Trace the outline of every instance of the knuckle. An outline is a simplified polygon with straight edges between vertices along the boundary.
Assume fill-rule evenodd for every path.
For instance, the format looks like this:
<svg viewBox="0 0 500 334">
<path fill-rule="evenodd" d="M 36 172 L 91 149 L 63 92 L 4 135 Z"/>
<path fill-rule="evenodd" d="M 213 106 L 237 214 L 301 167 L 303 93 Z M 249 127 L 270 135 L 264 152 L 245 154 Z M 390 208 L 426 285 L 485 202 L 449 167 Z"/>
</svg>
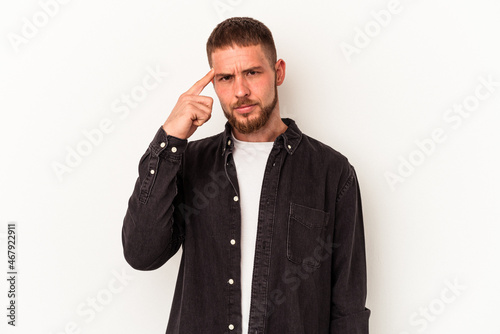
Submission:
<svg viewBox="0 0 500 334">
<path fill-rule="evenodd" d="M 181 94 L 179 98 L 180 100 L 184 100 L 188 99 L 191 95 L 189 92 L 185 92 Z"/>
</svg>

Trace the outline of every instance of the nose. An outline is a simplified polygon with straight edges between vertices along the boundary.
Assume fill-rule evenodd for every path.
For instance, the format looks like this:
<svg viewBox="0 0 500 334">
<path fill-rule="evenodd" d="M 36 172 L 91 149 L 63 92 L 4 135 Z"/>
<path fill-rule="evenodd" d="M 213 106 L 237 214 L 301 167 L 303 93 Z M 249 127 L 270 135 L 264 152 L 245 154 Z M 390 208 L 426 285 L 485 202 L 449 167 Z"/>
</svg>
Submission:
<svg viewBox="0 0 500 334">
<path fill-rule="evenodd" d="M 234 89 L 235 95 L 238 98 L 248 97 L 250 94 L 250 90 L 246 81 L 244 77 L 238 76 L 235 79 L 235 85 Z"/>
</svg>

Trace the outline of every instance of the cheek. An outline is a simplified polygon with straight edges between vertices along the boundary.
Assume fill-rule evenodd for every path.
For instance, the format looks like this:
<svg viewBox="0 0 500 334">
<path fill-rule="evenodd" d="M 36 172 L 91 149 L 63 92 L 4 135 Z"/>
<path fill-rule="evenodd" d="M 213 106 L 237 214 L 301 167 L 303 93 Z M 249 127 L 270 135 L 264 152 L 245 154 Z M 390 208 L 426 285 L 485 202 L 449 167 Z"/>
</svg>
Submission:
<svg viewBox="0 0 500 334">
<path fill-rule="evenodd" d="M 224 103 L 224 102 L 227 98 L 227 89 L 221 88 L 221 87 L 216 85 L 214 88 L 214 90 L 217 96 L 220 101 L 220 102 Z"/>
<path fill-rule="evenodd" d="M 259 95 L 262 100 L 264 100 L 264 102 L 268 102 L 274 98 L 274 86 L 272 85 L 266 85 L 265 88 L 263 86 L 259 91 Z"/>
<path fill-rule="evenodd" d="M 263 80 L 258 83 L 259 84 L 255 86 L 256 90 L 260 95 L 260 96 L 265 97 L 272 96 L 274 92 L 274 80 L 272 80 L 268 78 L 265 79 L 267 80 Z"/>
</svg>

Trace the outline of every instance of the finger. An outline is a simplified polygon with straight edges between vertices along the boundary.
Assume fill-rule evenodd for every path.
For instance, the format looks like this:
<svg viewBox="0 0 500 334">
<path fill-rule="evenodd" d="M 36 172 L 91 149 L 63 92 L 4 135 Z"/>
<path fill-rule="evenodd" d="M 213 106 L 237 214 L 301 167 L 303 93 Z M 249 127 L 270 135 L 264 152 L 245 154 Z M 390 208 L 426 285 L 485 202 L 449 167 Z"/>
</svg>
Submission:
<svg viewBox="0 0 500 334">
<path fill-rule="evenodd" d="M 190 94 L 199 95 L 207 85 L 211 82 L 214 77 L 215 73 L 214 69 L 212 68 L 205 76 L 194 84 L 186 93 Z"/>
<path fill-rule="evenodd" d="M 211 109 L 198 108 L 196 111 L 192 116 L 192 123 L 197 126 L 200 126 L 206 122 L 211 118 Z"/>
<path fill-rule="evenodd" d="M 193 103 L 202 104 L 206 106 L 211 108 L 213 104 L 213 98 L 212 98 L 208 96 L 194 95 L 190 95 L 187 100 L 190 104 L 191 102 Z"/>
<path fill-rule="evenodd" d="M 207 115 L 203 117 L 198 117 L 197 119 L 193 120 L 193 124 L 197 126 L 198 127 L 206 123 L 211 117 L 211 115 Z"/>
<path fill-rule="evenodd" d="M 202 117 L 200 118 L 206 118 L 202 116 L 205 115 L 211 115 L 212 111 L 212 108 L 207 106 L 203 104 L 196 104 L 191 110 L 192 116 L 192 120 L 193 120 L 200 117 L 196 117 L 196 115 L 200 115 Z"/>
</svg>

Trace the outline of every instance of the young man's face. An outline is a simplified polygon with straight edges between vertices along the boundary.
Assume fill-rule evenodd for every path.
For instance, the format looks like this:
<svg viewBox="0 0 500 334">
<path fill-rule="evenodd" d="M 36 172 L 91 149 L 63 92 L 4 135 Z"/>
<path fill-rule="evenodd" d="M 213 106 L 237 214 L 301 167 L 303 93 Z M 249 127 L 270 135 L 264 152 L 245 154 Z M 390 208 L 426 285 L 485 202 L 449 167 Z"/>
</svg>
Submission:
<svg viewBox="0 0 500 334">
<path fill-rule="evenodd" d="M 284 76 L 284 62 L 280 59 L 273 68 L 260 45 L 241 47 L 235 46 L 224 49 L 216 49 L 212 54 L 212 64 L 215 71 L 214 84 L 215 91 L 220 101 L 223 110 L 233 128 L 243 134 L 251 133 L 264 127 L 273 112 L 279 112 L 276 107 L 278 99 L 277 94 L 277 86 L 283 82 Z"/>
</svg>

